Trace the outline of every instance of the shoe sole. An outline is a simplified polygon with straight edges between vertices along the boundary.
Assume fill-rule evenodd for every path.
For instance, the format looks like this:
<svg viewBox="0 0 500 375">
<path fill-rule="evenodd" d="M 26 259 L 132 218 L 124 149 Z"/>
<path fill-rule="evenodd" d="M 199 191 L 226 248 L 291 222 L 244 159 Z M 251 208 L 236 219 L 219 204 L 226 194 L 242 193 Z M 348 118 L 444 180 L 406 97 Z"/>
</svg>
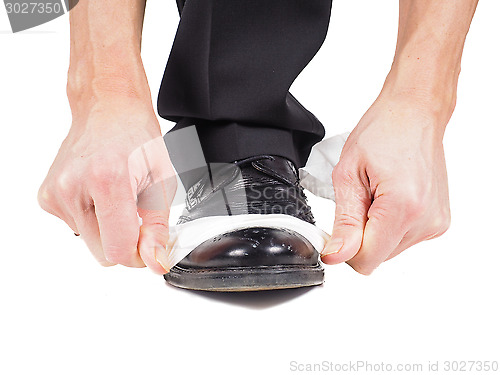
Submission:
<svg viewBox="0 0 500 375">
<path fill-rule="evenodd" d="M 168 274 L 164 275 L 165 280 L 172 285 L 181 288 L 195 290 L 223 292 L 232 292 L 255 291 L 286 289 L 320 285 L 324 282 L 324 268 L 319 264 L 312 266 L 296 266 L 292 265 L 284 266 L 270 266 L 235 268 L 213 269 L 185 269 L 178 266 L 173 267 Z"/>
</svg>

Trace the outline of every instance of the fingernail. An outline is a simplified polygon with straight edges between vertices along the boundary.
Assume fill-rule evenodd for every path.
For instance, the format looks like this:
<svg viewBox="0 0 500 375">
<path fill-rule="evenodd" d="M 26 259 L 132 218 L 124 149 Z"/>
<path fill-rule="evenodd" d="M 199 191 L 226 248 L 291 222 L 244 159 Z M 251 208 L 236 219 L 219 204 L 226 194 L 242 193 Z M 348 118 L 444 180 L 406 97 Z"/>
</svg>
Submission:
<svg viewBox="0 0 500 375">
<path fill-rule="evenodd" d="M 324 249 L 323 248 L 321 256 L 325 256 L 339 253 L 342 248 L 344 244 L 342 239 L 337 238 L 332 241 L 328 242 Z"/>
<path fill-rule="evenodd" d="M 155 247 L 155 259 L 164 269 L 167 274 L 170 270 L 170 269 L 168 265 L 169 264 L 168 255 L 167 249 L 159 245 Z"/>
</svg>

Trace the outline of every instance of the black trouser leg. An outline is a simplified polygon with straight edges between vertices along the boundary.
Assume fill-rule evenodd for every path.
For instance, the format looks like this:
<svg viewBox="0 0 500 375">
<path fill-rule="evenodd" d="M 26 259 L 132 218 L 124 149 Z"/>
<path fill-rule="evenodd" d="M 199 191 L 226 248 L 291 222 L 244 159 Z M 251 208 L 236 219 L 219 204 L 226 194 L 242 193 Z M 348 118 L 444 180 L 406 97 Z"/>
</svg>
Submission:
<svg viewBox="0 0 500 375">
<path fill-rule="evenodd" d="M 331 0 L 177 0 L 182 15 L 158 96 L 158 109 L 160 116 L 178 123 L 172 131 L 196 124 L 206 162 L 230 162 L 250 156 L 265 154 L 277 155 L 289 158 L 299 167 L 304 165 L 312 146 L 324 137 L 324 128 L 317 118 L 304 108 L 288 91 L 293 81 L 318 51 L 326 36 L 331 10 Z M 183 157 L 173 155 L 174 164 Z"/>
</svg>

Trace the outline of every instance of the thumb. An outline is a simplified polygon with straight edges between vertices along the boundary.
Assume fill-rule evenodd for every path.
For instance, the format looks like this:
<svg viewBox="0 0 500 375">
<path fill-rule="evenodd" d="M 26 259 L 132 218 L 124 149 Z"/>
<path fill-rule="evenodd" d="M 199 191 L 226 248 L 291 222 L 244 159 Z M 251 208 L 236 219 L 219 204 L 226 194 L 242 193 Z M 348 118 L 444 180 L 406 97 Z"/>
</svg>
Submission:
<svg viewBox="0 0 500 375">
<path fill-rule="evenodd" d="M 149 188 L 139 196 L 138 203 L 138 213 L 142 220 L 138 243 L 138 247 L 139 253 L 144 263 L 154 272 L 160 274 L 166 274 L 169 270 L 169 251 L 167 248 L 167 244 L 169 237 L 169 207 L 171 206 L 164 195 L 163 183 L 157 183 Z"/>
<path fill-rule="evenodd" d="M 361 247 L 365 225 L 367 221 L 367 213 L 371 203 L 371 196 L 370 191 L 366 184 L 361 180 L 359 171 L 352 171 L 344 169 L 341 164 L 338 164 L 333 171 L 332 178 L 336 200 L 335 219 L 331 238 L 329 239 L 321 253 L 322 261 L 327 264 L 336 264 L 344 262 L 352 258 L 357 254 Z"/>
</svg>

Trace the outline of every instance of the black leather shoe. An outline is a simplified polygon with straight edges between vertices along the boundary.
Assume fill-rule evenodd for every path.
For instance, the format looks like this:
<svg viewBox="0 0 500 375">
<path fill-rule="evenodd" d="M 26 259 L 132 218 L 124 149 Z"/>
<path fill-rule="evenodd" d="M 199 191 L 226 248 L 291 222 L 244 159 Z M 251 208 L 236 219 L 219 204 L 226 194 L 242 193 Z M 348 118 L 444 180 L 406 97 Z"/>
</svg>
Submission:
<svg viewBox="0 0 500 375">
<path fill-rule="evenodd" d="M 256 224 L 247 227 L 228 231 L 204 241 L 196 247 L 164 276 L 169 283 L 182 288 L 213 291 L 247 291 L 292 288 L 322 284 L 324 272 L 319 260 L 319 255 L 311 243 L 304 236 L 283 226 L 264 227 Z M 230 216 L 234 219 L 257 218 L 257 222 L 261 215 L 275 215 L 271 217 L 299 220 L 299 225 L 310 226 L 314 224 L 314 219 L 299 180 L 296 168 L 289 160 L 281 157 L 265 155 L 248 158 L 233 163 L 211 167 L 207 174 L 187 190 L 186 207 L 177 224 L 192 223 L 201 218 L 217 220 L 223 216 Z"/>
</svg>

